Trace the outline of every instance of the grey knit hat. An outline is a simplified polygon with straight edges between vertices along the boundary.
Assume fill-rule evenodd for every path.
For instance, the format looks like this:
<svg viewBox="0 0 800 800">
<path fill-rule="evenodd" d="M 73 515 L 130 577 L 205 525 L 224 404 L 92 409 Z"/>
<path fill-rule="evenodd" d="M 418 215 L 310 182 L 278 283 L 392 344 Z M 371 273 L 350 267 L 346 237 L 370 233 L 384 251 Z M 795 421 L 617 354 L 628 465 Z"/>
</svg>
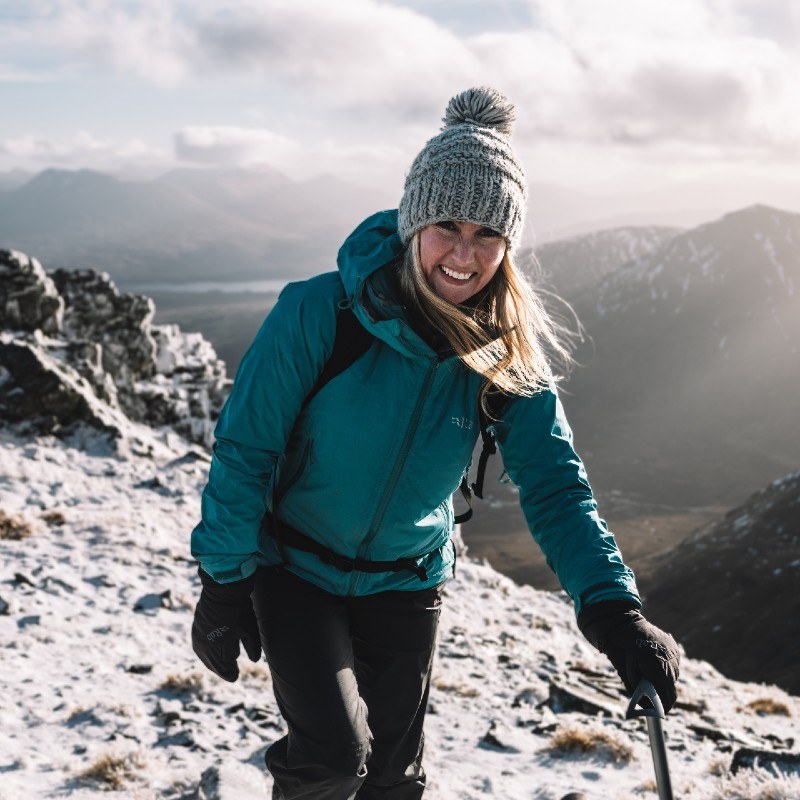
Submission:
<svg viewBox="0 0 800 800">
<path fill-rule="evenodd" d="M 524 220 L 527 192 L 523 167 L 510 145 L 510 137 L 515 119 L 514 105 L 497 90 L 487 87 L 467 89 L 450 100 L 445 113 L 441 132 L 429 140 L 414 160 L 405 181 L 404 193 L 399 206 L 399 231 L 404 242 L 408 242 L 415 232 L 432 223 L 450 219 L 488 226 L 504 235 L 512 251 L 519 242 Z"/>
</svg>

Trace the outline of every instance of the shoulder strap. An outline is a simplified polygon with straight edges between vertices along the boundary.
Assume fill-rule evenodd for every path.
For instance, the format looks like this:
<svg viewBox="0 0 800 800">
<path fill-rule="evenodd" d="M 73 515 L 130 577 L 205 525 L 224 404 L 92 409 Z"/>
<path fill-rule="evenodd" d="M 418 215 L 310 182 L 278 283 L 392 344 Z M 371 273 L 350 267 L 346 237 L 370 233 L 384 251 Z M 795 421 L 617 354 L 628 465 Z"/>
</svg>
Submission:
<svg viewBox="0 0 800 800">
<path fill-rule="evenodd" d="M 363 327 L 350 306 L 346 306 L 338 311 L 336 321 L 336 331 L 333 349 L 314 387 L 304 400 L 304 407 L 329 382 L 347 369 L 370 349 L 374 337 Z"/>
<path fill-rule="evenodd" d="M 479 420 L 482 443 L 482 448 L 479 458 L 476 479 L 470 486 L 468 479 L 468 470 L 463 474 L 459 489 L 468 506 L 468 510 L 454 517 L 454 523 L 462 523 L 468 521 L 473 516 L 472 498 L 473 494 L 483 500 L 483 490 L 486 468 L 489 458 L 497 452 L 496 438 L 493 432 L 489 430 L 489 420 L 483 408 L 479 406 Z M 490 397 L 489 401 L 492 414 L 495 418 L 500 418 L 505 408 L 510 396 L 499 393 Z"/>
</svg>

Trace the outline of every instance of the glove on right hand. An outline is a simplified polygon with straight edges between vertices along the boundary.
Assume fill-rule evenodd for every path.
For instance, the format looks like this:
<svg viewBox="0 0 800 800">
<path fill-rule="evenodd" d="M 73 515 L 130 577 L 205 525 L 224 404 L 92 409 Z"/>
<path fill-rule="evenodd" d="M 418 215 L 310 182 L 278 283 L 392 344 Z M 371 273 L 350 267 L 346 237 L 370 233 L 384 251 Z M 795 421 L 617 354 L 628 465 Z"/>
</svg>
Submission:
<svg viewBox="0 0 800 800">
<path fill-rule="evenodd" d="M 192 629 L 192 642 L 193 650 L 206 667 L 226 681 L 235 682 L 239 675 L 237 660 L 240 650 L 240 639 L 250 660 L 257 663 L 261 656 L 260 635 L 250 595 L 253 589 L 254 577 L 226 584 L 217 583 L 200 568 L 199 573 L 203 587 L 196 609 Z"/>
<path fill-rule="evenodd" d="M 671 709 L 677 698 L 676 682 L 679 674 L 680 651 L 677 644 L 672 636 L 648 622 L 638 609 L 628 601 L 600 601 L 585 607 L 578 616 L 578 626 L 588 641 L 608 657 L 625 685 L 629 693 L 633 692 L 642 677 L 652 682 L 663 705 L 665 713 Z"/>
</svg>

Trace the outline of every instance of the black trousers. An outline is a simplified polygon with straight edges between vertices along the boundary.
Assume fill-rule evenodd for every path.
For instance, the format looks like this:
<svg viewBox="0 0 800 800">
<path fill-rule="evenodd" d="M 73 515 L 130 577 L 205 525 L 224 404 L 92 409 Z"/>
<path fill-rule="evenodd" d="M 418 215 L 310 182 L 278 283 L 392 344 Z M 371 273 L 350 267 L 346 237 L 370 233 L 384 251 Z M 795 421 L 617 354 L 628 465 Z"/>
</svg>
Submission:
<svg viewBox="0 0 800 800">
<path fill-rule="evenodd" d="M 422 765 L 424 716 L 427 707 L 432 661 L 441 602 L 440 589 L 386 592 L 363 597 L 340 597 L 327 592 L 279 567 L 258 569 L 253 600 L 279 708 L 288 726 L 288 734 L 268 748 L 265 762 L 275 781 L 274 799 L 287 800 L 420 800 L 425 787 L 425 774 Z"/>
</svg>

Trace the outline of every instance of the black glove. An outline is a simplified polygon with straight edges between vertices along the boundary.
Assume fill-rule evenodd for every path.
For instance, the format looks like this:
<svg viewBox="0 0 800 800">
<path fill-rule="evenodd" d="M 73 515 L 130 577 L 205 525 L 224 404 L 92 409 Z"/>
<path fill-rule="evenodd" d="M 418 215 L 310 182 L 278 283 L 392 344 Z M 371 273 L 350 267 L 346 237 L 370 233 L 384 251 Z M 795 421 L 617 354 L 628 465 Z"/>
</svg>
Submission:
<svg viewBox="0 0 800 800">
<path fill-rule="evenodd" d="M 633 692 L 642 677 L 652 682 L 666 712 L 671 709 L 677 698 L 676 682 L 678 678 L 680 656 L 678 646 L 672 636 L 649 623 L 631 602 L 620 600 L 609 600 L 591 604 L 582 609 L 578 616 L 578 626 L 589 642 L 607 656 L 621 678 L 629 694 Z"/>
<path fill-rule="evenodd" d="M 192 648 L 206 667 L 228 682 L 235 682 L 239 675 L 237 660 L 240 650 L 240 639 L 249 658 L 256 663 L 261 657 L 260 635 L 250 596 L 254 585 L 254 577 L 226 584 L 218 583 L 200 568 L 199 573 L 203 587 L 196 609 L 192 629 Z"/>
</svg>

